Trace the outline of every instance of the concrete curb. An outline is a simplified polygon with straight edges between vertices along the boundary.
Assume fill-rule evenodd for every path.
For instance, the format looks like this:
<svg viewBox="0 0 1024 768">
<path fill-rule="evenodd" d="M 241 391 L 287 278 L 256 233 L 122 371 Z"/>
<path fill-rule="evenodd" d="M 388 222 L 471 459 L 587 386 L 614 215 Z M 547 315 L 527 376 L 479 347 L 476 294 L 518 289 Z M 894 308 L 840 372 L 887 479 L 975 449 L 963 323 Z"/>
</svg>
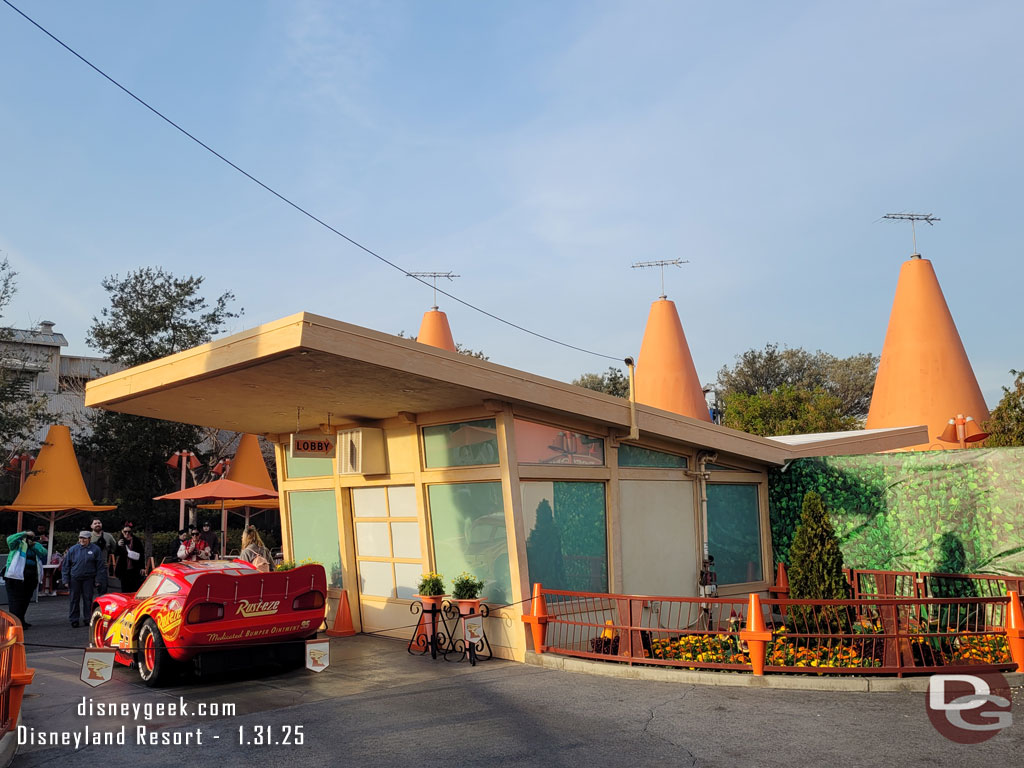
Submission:
<svg viewBox="0 0 1024 768">
<path fill-rule="evenodd" d="M 525 663 L 545 668 L 601 676 L 692 685 L 722 686 L 785 690 L 808 690 L 846 692 L 926 692 L 928 687 L 930 676 L 899 678 L 886 677 L 767 674 L 759 677 L 748 673 L 697 671 L 682 669 L 589 660 L 549 653 L 539 654 L 527 651 Z M 1011 687 L 1024 686 L 1024 673 L 1003 673 Z"/>
</svg>

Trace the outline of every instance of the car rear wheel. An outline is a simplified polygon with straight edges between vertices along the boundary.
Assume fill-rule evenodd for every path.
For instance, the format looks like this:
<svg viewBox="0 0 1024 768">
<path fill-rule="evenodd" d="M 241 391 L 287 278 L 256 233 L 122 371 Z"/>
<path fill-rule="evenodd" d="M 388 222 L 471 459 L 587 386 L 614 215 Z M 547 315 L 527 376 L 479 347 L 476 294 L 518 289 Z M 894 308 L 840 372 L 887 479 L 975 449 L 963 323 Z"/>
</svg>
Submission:
<svg viewBox="0 0 1024 768">
<path fill-rule="evenodd" d="M 91 646 L 95 648 L 103 648 L 106 644 L 106 633 L 109 627 L 109 621 L 103 617 L 102 609 L 96 608 L 92 614 L 90 622 L 90 635 Z"/>
<path fill-rule="evenodd" d="M 153 687 L 161 685 L 166 681 L 170 674 L 174 663 L 168 652 L 164 641 L 155 622 L 147 617 L 143 622 L 139 634 L 136 654 L 137 658 L 137 664 L 142 681 L 148 686 Z"/>
</svg>

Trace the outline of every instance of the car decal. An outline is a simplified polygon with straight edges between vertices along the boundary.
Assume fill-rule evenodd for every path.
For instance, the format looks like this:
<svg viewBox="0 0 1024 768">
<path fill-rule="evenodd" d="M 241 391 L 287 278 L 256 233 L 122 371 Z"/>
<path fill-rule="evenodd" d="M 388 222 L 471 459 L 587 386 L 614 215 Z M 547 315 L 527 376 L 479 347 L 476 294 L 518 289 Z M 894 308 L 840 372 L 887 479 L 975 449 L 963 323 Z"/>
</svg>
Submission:
<svg viewBox="0 0 1024 768">
<path fill-rule="evenodd" d="M 247 618 L 273 615 L 278 612 L 280 605 L 280 601 L 253 602 L 243 599 L 238 601 L 237 614 Z"/>
<path fill-rule="evenodd" d="M 156 616 L 156 620 L 157 626 L 163 636 L 165 641 L 176 641 L 182 625 L 182 614 L 180 610 L 170 610 Z"/>
</svg>

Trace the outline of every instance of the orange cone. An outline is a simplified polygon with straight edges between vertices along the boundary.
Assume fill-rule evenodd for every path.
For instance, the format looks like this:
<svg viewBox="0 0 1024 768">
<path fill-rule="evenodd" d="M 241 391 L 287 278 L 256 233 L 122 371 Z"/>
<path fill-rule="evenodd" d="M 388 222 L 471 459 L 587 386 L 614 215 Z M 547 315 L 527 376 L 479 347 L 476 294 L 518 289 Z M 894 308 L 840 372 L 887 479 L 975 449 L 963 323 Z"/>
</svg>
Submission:
<svg viewBox="0 0 1024 768">
<path fill-rule="evenodd" d="M 784 563 L 780 562 L 778 565 L 775 586 L 778 591 L 788 593 L 789 589 L 788 574 Z"/>
<path fill-rule="evenodd" d="M 535 583 L 533 592 L 531 614 L 527 614 L 520 617 L 523 622 L 531 625 L 534 649 L 535 653 L 543 653 L 546 648 L 546 626 L 549 620 L 541 583 Z"/>
<path fill-rule="evenodd" d="M 1012 590 L 1007 592 L 1010 599 L 1006 622 L 1006 632 L 1010 648 L 1011 658 L 1017 665 L 1017 671 L 1024 671 L 1024 616 L 1022 616 L 1021 601 L 1018 593 Z"/>
<path fill-rule="evenodd" d="M 347 590 L 342 590 L 340 600 L 333 627 L 327 630 L 326 635 L 334 637 L 344 637 L 356 635 L 353 624 L 348 597 Z"/>
<path fill-rule="evenodd" d="M 762 676 L 764 672 L 767 642 L 771 639 L 772 633 L 768 631 L 764 622 L 760 597 L 756 594 L 751 594 L 749 599 L 747 623 L 746 629 L 740 632 L 740 639 L 747 643 L 751 663 L 754 675 Z"/>
</svg>

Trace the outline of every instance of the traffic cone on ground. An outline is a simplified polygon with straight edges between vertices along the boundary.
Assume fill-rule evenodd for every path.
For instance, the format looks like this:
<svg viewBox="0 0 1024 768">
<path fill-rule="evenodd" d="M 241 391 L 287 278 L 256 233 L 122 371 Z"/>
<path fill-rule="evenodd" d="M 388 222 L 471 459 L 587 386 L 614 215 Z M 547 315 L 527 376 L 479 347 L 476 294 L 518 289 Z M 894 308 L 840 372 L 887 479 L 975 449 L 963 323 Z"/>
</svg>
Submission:
<svg viewBox="0 0 1024 768">
<path fill-rule="evenodd" d="M 354 629 L 348 597 L 347 590 L 342 590 L 336 615 L 333 627 L 325 632 L 327 635 L 333 637 L 343 637 L 352 636 L 357 633 Z"/>
<path fill-rule="evenodd" d="M 1022 615 L 1021 601 L 1018 592 L 1008 590 L 1009 602 L 1006 624 L 1006 630 L 1012 661 L 1017 664 L 1017 671 L 1024 671 L 1024 615 Z"/>
<path fill-rule="evenodd" d="M 535 583 L 533 591 L 531 613 L 520 617 L 523 622 L 531 625 L 534 649 L 535 653 L 543 653 L 546 647 L 546 626 L 549 620 L 546 604 L 542 591 L 541 583 Z"/>
<path fill-rule="evenodd" d="M 785 564 L 783 562 L 779 562 L 776 576 L 775 587 L 780 593 L 784 592 L 788 594 L 789 588 L 788 576 Z"/>
<path fill-rule="evenodd" d="M 740 639 L 747 643 L 753 674 L 759 676 L 764 674 L 767 642 L 771 639 L 772 634 L 767 629 L 763 617 L 760 597 L 756 594 L 751 594 L 749 600 L 747 622 L 747 628 L 740 632 Z"/>
</svg>

